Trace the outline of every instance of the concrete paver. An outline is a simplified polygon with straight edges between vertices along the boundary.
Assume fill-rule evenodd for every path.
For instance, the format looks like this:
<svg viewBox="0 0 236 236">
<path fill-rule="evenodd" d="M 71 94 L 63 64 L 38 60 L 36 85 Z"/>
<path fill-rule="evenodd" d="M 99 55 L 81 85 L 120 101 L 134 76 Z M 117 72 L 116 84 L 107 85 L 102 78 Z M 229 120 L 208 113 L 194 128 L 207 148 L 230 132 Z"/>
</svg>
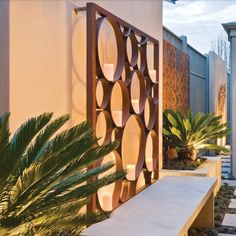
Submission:
<svg viewBox="0 0 236 236">
<path fill-rule="evenodd" d="M 231 171 L 229 167 L 222 167 L 222 173 L 227 173 Z"/>
<path fill-rule="evenodd" d="M 223 162 L 222 165 L 222 167 L 229 167 L 230 169 L 231 163 L 227 162 Z"/>
<path fill-rule="evenodd" d="M 230 156 L 226 157 L 223 157 L 222 160 L 222 177 L 227 178 L 227 174 L 229 178 L 230 173 L 231 161 L 229 157 L 231 157 Z M 224 226 L 231 226 L 236 227 L 236 214 L 225 214 L 222 224 Z M 236 180 L 222 180 L 222 184 L 226 183 L 230 186 L 236 187 Z M 234 209 L 236 209 L 236 199 L 231 199 L 231 201 L 229 205 L 229 208 Z M 220 233 L 219 236 L 236 236 L 236 234 L 226 234 Z M 235 189 L 234 195 L 236 196 L 236 191 Z"/>
<path fill-rule="evenodd" d="M 222 233 L 218 234 L 218 236 L 236 236 L 236 234 L 220 234 Z"/>
<path fill-rule="evenodd" d="M 236 199 L 231 199 L 231 201 L 229 205 L 229 208 L 235 208 L 236 210 Z"/>
<path fill-rule="evenodd" d="M 236 180 L 222 180 L 222 184 L 226 183 L 230 186 L 236 187 Z"/>
<path fill-rule="evenodd" d="M 228 179 L 230 177 L 229 173 L 222 173 L 222 178 L 224 179 Z"/>
<path fill-rule="evenodd" d="M 223 220 L 222 225 L 227 226 L 235 226 L 236 228 L 236 214 L 225 214 L 225 216 Z"/>
<path fill-rule="evenodd" d="M 226 158 L 228 159 L 221 159 L 223 165 L 224 162 L 225 163 L 230 163 L 231 162 L 230 159 Z"/>
</svg>

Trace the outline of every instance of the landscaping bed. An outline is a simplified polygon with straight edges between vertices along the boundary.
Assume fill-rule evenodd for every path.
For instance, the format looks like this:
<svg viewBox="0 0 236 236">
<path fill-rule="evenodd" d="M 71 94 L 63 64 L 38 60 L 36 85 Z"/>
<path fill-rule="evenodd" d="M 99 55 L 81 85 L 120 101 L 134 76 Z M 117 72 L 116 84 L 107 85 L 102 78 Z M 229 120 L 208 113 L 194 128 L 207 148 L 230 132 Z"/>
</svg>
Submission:
<svg viewBox="0 0 236 236">
<path fill-rule="evenodd" d="M 165 159 L 163 163 L 163 167 L 164 169 L 175 170 L 194 170 L 198 168 L 205 160 L 206 162 L 206 158 L 198 158 L 197 160 L 185 159 L 179 159 L 169 160 Z"/>
<path fill-rule="evenodd" d="M 199 112 L 194 116 L 190 110 L 185 114 L 168 109 L 163 112 L 163 167 L 159 173 L 159 177 L 161 178 L 165 176 L 192 176 L 213 177 L 217 177 L 217 185 L 214 191 L 214 195 L 215 197 L 221 185 L 221 159 L 219 156 L 209 157 L 207 156 L 203 159 L 199 159 L 201 153 L 208 150 L 214 151 L 215 153 L 228 154 L 230 150 L 224 146 L 222 146 L 217 144 L 217 139 L 225 137 L 231 133 L 226 123 L 222 124 L 222 117 L 211 113 L 206 114 Z"/>
<path fill-rule="evenodd" d="M 219 233 L 227 233 L 236 234 L 236 227 L 227 226 L 223 226 L 221 225 L 225 214 L 227 213 L 231 213 L 236 214 L 236 209 L 229 209 L 228 207 L 232 198 L 234 197 L 234 194 L 235 188 L 227 185 L 225 184 L 226 185 L 222 186 L 221 190 L 217 196 L 217 197 L 215 200 L 215 224 L 217 229 Z"/>
<path fill-rule="evenodd" d="M 236 213 L 236 210 L 228 209 L 229 204 L 234 195 L 235 188 L 227 185 L 228 184 L 224 184 L 220 189 L 216 197 L 215 198 L 215 229 L 211 229 L 199 228 L 200 229 L 195 228 L 191 228 L 188 235 L 191 236 L 215 236 L 219 234 L 217 233 L 225 233 L 236 234 L 236 227 L 224 226 L 222 226 L 222 222 L 225 214 L 228 213 Z"/>
</svg>

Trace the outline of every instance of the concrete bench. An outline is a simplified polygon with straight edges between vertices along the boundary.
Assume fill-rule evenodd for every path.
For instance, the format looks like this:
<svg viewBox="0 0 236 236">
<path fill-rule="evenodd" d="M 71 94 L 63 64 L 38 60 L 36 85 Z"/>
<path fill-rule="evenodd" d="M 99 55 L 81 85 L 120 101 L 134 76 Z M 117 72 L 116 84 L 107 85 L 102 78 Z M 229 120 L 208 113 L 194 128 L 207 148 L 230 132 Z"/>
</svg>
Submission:
<svg viewBox="0 0 236 236">
<path fill-rule="evenodd" d="M 93 225 L 86 229 L 81 235 L 86 236 L 178 236 L 186 236 L 190 227 L 192 226 L 199 227 L 205 227 L 214 228 L 214 188 L 216 184 L 216 179 L 205 177 L 167 176 L 158 181 L 119 207 L 112 213 L 111 218 L 99 223 Z"/>
</svg>

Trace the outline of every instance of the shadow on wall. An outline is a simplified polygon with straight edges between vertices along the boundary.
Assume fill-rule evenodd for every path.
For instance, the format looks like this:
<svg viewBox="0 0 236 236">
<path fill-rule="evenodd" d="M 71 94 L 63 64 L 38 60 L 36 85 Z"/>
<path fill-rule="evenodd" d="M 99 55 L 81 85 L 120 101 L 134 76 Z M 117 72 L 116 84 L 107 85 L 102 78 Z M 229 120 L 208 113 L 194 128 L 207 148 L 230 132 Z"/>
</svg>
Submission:
<svg viewBox="0 0 236 236">
<path fill-rule="evenodd" d="M 71 96 L 72 104 L 72 117 L 73 123 L 86 119 L 86 46 L 87 48 L 86 39 L 86 12 L 79 12 L 78 16 L 74 13 L 72 16 L 73 25 L 72 28 L 72 42 L 71 47 L 72 69 L 72 92 Z M 98 45 L 98 49 L 100 61 L 103 70 L 108 73 L 105 77 L 109 77 L 109 69 L 114 71 L 114 68 L 117 63 L 117 52 L 116 39 L 112 27 L 107 21 L 103 21 L 99 34 Z"/>
</svg>

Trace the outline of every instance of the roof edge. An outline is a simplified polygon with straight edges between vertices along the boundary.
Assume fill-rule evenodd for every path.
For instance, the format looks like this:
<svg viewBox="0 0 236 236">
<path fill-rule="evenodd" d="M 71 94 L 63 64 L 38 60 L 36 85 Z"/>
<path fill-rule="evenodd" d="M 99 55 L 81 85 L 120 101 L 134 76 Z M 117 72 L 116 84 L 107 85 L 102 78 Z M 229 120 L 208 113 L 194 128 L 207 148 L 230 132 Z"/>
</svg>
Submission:
<svg viewBox="0 0 236 236">
<path fill-rule="evenodd" d="M 232 22 L 224 23 L 222 25 L 226 32 L 229 33 L 230 30 L 235 29 L 236 29 L 236 21 Z"/>
<path fill-rule="evenodd" d="M 170 2 L 174 4 L 176 4 L 176 1 L 179 1 L 177 0 L 164 0 Z"/>
</svg>

